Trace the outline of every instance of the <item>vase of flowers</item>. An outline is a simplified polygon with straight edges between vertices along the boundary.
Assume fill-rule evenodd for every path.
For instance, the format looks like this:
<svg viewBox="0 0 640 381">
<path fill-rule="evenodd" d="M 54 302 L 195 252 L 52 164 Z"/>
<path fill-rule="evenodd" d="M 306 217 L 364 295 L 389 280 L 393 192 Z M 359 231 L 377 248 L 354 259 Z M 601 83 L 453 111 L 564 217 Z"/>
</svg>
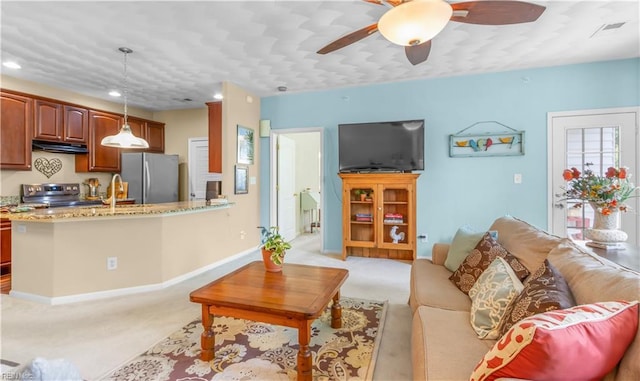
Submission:
<svg viewBox="0 0 640 381">
<path fill-rule="evenodd" d="M 627 234 L 619 229 L 619 213 L 628 211 L 628 207 L 624 202 L 633 197 L 639 197 L 636 193 L 639 188 L 632 183 L 626 167 L 609 167 L 604 176 L 597 175 L 588 167 L 592 164 L 585 164 L 586 168 L 583 173 L 574 167 L 563 172 L 563 177 L 567 183 L 564 194 L 565 200 L 576 200 L 581 201 L 574 206 L 581 207 L 583 203 L 588 202 L 594 210 L 595 215 L 593 227 L 584 231 L 587 238 L 600 243 L 612 243 L 623 242 L 628 238 Z"/>
</svg>

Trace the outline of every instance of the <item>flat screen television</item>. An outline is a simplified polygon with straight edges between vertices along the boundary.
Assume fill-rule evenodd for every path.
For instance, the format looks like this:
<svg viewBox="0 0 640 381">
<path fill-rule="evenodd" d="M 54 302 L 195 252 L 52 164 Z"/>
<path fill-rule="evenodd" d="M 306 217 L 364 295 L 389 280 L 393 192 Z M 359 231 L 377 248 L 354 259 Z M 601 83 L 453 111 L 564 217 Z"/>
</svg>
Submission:
<svg viewBox="0 0 640 381">
<path fill-rule="evenodd" d="M 344 124 L 338 125 L 339 157 L 339 172 L 366 172 L 389 171 L 407 172 L 424 169 L 424 120 L 407 120 L 403 121 Z"/>
</svg>

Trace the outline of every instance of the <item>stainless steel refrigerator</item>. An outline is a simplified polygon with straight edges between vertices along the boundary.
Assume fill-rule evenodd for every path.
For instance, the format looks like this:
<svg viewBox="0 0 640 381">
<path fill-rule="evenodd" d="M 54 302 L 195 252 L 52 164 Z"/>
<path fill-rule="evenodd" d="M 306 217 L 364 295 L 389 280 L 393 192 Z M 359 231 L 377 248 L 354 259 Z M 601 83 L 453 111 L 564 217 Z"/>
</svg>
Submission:
<svg viewBox="0 0 640 381">
<path fill-rule="evenodd" d="M 124 182 L 128 182 L 128 198 L 134 198 L 136 203 L 141 204 L 173 202 L 178 202 L 178 155 L 171 155 L 152 153 L 122 153 L 121 158 L 121 176 Z"/>
</svg>

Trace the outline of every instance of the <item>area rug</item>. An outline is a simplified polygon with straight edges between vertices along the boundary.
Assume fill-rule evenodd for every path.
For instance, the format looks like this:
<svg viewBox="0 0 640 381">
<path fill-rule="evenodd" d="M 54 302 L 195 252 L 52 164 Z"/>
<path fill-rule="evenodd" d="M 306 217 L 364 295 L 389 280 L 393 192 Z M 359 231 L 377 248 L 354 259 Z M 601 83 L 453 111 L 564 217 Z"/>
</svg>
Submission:
<svg viewBox="0 0 640 381">
<path fill-rule="evenodd" d="M 296 368 L 298 348 L 298 329 L 215 315 L 213 327 L 215 334 L 215 358 L 208 362 L 200 361 L 200 336 L 203 330 L 200 318 L 196 319 L 134 359 L 110 373 L 104 380 L 132 381 L 137 380 L 154 381 L 177 380 L 184 381 L 217 380 L 296 380 L 297 373 Z M 371 380 L 386 314 L 388 303 L 341 297 L 343 328 L 333 329 L 330 325 L 331 319 L 330 306 L 312 324 L 312 334 L 310 344 L 313 366 L 313 379 L 321 381 Z"/>
</svg>

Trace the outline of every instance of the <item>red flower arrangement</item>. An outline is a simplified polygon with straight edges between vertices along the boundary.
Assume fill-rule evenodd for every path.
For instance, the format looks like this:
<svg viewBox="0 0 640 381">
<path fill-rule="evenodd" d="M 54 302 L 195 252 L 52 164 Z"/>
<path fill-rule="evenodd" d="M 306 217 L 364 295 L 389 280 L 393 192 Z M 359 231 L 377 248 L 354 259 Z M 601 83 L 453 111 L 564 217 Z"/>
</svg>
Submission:
<svg viewBox="0 0 640 381">
<path fill-rule="evenodd" d="M 591 203 L 596 210 L 604 215 L 608 215 L 615 211 L 627 211 L 628 207 L 624 203 L 627 199 L 638 196 L 633 194 L 640 188 L 636 187 L 629 180 L 629 175 L 626 167 L 614 168 L 616 167 L 609 167 L 604 176 L 596 176 L 589 167 L 590 164 L 586 164 L 587 169 L 582 173 L 575 167 L 563 171 L 563 177 L 567 184 L 564 194 L 566 200 L 578 200 Z M 578 203 L 574 207 L 581 207 L 582 203 Z"/>
</svg>

